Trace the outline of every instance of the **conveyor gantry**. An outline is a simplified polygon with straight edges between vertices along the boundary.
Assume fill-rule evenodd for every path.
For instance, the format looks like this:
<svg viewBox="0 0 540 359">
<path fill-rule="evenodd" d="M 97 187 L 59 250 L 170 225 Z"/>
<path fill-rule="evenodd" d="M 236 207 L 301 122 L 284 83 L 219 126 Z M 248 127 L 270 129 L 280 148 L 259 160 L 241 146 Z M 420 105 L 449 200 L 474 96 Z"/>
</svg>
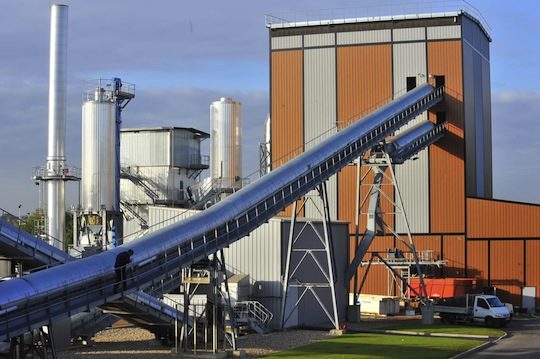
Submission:
<svg viewBox="0 0 540 359">
<path fill-rule="evenodd" d="M 134 251 L 133 259 L 134 271 L 127 280 L 127 289 L 142 289 L 153 285 L 158 286 L 162 281 L 173 276 L 182 268 L 186 267 L 242 238 L 285 208 L 383 140 L 387 136 L 442 100 L 444 91 L 442 87 L 434 89 L 427 83 L 400 97 L 339 132 L 323 142 L 224 200 L 197 215 L 136 240 L 103 253 L 8 281 L 0 284 L 0 340 L 5 340 L 50 322 L 51 318 L 59 318 L 118 299 L 123 294 L 115 291 L 114 260 L 120 252 L 130 249 Z"/>
</svg>

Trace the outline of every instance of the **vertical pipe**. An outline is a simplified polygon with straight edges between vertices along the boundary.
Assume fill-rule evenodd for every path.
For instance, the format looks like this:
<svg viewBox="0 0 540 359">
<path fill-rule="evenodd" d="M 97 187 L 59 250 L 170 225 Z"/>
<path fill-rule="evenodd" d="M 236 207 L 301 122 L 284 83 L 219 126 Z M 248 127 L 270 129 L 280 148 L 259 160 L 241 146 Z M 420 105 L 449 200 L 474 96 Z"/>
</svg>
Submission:
<svg viewBox="0 0 540 359">
<path fill-rule="evenodd" d="M 67 49 L 68 6 L 55 4 L 51 8 L 50 43 L 49 90 L 48 137 L 47 174 L 50 179 L 47 183 L 48 189 L 47 193 L 48 199 L 47 205 L 48 233 L 51 237 L 50 244 L 63 249 L 65 218 L 64 182 L 62 178 L 65 161 L 64 151 L 65 129 L 66 95 Z"/>
</svg>

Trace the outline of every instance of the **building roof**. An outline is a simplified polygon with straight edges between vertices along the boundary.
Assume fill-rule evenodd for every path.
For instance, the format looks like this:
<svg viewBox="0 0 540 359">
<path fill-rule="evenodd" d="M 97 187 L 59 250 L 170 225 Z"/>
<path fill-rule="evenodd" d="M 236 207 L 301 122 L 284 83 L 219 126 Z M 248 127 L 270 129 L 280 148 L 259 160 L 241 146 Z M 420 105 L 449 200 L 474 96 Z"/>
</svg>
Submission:
<svg viewBox="0 0 540 359">
<path fill-rule="evenodd" d="M 122 128 L 120 132 L 163 132 L 177 130 L 181 130 L 188 131 L 199 137 L 204 138 L 208 138 L 210 137 L 209 133 L 193 128 L 189 128 L 172 126 L 163 126 L 161 127 L 152 127 L 130 128 Z"/>
<path fill-rule="evenodd" d="M 379 15 L 359 17 L 330 17 L 314 16 L 308 13 L 304 15 L 293 14 L 291 18 L 286 15 L 266 15 L 266 27 L 272 30 L 280 29 L 319 26 L 362 23 L 397 21 L 404 20 L 427 19 L 457 17 L 461 15 L 468 18 L 477 24 L 491 43 L 492 39 L 488 31 L 489 26 L 481 14 L 476 9 L 477 17 L 464 10 L 458 10 L 460 11 L 441 12 L 388 15 Z M 327 14 L 330 16 L 336 16 L 332 13 Z"/>
</svg>

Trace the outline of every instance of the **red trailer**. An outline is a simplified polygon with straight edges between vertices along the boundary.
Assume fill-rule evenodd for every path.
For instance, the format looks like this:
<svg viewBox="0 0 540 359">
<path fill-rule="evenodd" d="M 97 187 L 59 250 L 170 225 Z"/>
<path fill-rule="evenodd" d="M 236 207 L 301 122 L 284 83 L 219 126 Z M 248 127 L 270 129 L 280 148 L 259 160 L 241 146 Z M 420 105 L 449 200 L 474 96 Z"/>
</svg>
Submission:
<svg viewBox="0 0 540 359">
<path fill-rule="evenodd" d="M 474 292 L 477 283 L 476 279 L 468 278 L 425 278 L 424 281 L 429 299 L 430 298 L 447 298 L 465 295 L 465 294 Z M 410 285 L 419 293 L 421 293 L 420 286 L 420 282 L 419 278 L 410 278 Z M 411 291 L 411 299 L 417 296 Z"/>
</svg>

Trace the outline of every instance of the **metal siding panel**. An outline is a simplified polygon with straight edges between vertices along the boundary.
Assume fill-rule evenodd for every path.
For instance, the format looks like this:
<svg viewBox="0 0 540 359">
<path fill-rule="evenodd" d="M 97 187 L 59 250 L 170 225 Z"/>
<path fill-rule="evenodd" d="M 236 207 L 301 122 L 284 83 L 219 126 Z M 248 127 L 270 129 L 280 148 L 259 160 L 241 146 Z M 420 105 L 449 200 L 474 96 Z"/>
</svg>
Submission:
<svg viewBox="0 0 540 359">
<path fill-rule="evenodd" d="M 304 51 L 304 128 L 305 150 L 310 149 L 336 133 L 336 73 L 335 52 L 335 48 L 325 48 L 321 49 L 310 49 Z M 336 194 L 337 188 L 337 180 L 335 175 L 327 183 L 327 188 L 330 206 L 330 212 L 331 218 L 336 218 L 337 214 Z M 307 201 L 305 207 L 305 216 L 309 218 L 322 218 L 319 211 L 312 202 Z M 317 191 L 313 190 L 307 194 L 312 197 L 317 195 Z"/>
<path fill-rule="evenodd" d="M 447 261 L 446 265 L 443 268 L 444 277 L 465 277 L 465 236 L 444 236 L 443 243 L 443 255 L 442 259 Z"/>
<path fill-rule="evenodd" d="M 479 197 L 484 197 L 484 169 L 485 171 L 484 154 L 485 145 L 484 136 L 484 116 L 483 99 L 482 76 L 482 58 L 474 53 L 473 83 L 474 85 L 474 110 L 475 132 L 476 137 L 475 146 L 476 144 L 475 153 L 476 165 L 475 169 L 476 173 L 476 190 L 473 195 Z"/>
<path fill-rule="evenodd" d="M 434 75 L 444 75 L 446 88 L 445 101 L 441 110 L 445 110 L 448 129 L 444 137 L 429 148 L 430 182 L 430 209 L 431 233 L 465 233 L 465 187 L 463 109 L 463 88 L 461 64 L 461 42 L 457 40 L 428 42 L 428 72 Z M 434 114 L 430 112 L 430 117 L 433 121 Z"/>
<path fill-rule="evenodd" d="M 430 40 L 453 39 L 457 39 L 461 38 L 461 25 L 450 25 L 448 26 L 441 26 L 427 27 L 427 39 Z"/>
<path fill-rule="evenodd" d="M 417 28 L 407 28 L 393 29 L 393 41 L 395 42 L 406 41 L 410 41 L 425 40 L 425 27 L 419 27 Z"/>
<path fill-rule="evenodd" d="M 331 46 L 335 45 L 335 34 L 333 33 L 328 33 L 324 34 L 316 34 L 304 35 L 304 47 L 314 47 L 327 46 Z"/>
<path fill-rule="evenodd" d="M 365 44 L 374 43 L 391 42 L 391 30 L 370 30 L 366 31 L 339 32 L 337 32 L 337 44 L 340 45 Z"/>
<path fill-rule="evenodd" d="M 482 98 L 483 96 L 484 119 L 484 140 L 485 144 L 484 151 L 484 163 L 485 195 L 486 198 L 492 198 L 493 194 L 492 163 L 492 132 L 491 99 L 490 76 L 490 62 L 483 60 L 482 63 L 482 85 L 483 91 Z"/>
<path fill-rule="evenodd" d="M 303 100 L 302 96 L 303 80 L 302 50 L 293 50 L 274 52 L 271 55 L 271 147 L 271 153 L 272 167 L 275 168 L 294 158 L 303 152 Z M 280 213 L 283 215 L 290 216 L 291 212 L 290 208 Z"/>
<path fill-rule="evenodd" d="M 516 305 L 521 304 L 521 289 L 523 285 L 523 275 L 524 271 L 523 262 L 523 240 L 503 240 L 501 241 L 491 241 L 490 245 L 491 249 L 490 256 L 490 281 L 491 285 L 497 287 L 497 295 L 505 302 L 510 302 Z"/>
<path fill-rule="evenodd" d="M 417 252 L 420 257 L 420 252 L 428 251 L 432 251 L 432 259 L 440 259 L 441 253 L 441 236 L 421 235 L 414 235 L 413 238 L 414 245 Z M 401 241 L 397 241 L 397 247 L 405 252 L 410 252 L 408 248 Z M 407 241 L 406 236 L 403 240 Z"/>
<path fill-rule="evenodd" d="M 466 241 L 467 249 L 467 277 L 484 280 L 487 281 L 488 271 L 488 240 L 476 241 L 471 241 Z M 487 285 L 487 282 L 483 284 Z"/>
<path fill-rule="evenodd" d="M 392 64 L 391 45 L 374 45 L 343 47 L 337 49 L 338 64 L 337 69 L 338 81 L 338 124 L 341 129 L 353 122 L 358 120 L 368 113 L 389 102 L 392 98 Z M 356 166 L 350 166 L 339 172 L 338 195 L 339 199 L 338 206 L 339 219 L 350 222 L 349 230 L 352 234 L 355 230 L 354 226 L 355 218 L 356 170 Z M 386 199 L 382 199 L 381 204 L 384 211 L 391 212 L 393 208 Z M 389 215 L 384 218 L 389 225 L 393 227 L 393 216 Z M 362 186 L 361 192 L 363 199 L 368 191 L 366 186 Z M 365 214 L 361 219 L 361 233 L 365 227 Z M 365 166 L 362 171 L 366 171 Z M 393 192 L 389 195 L 393 197 Z"/>
<path fill-rule="evenodd" d="M 463 58 L 464 84 L 463 84 L 465 107 L 464 106 L 465 128 L 466 162 L 466 171 L 467 175 L 466 182 L 466 190 L 467 196 L 474 196 L 476 192 L 476 139 L 475 106 L 474 75 L 474 52 L 468 44 L 464 43 L 463 46 Z"/>
<path fill-rule="evenodd" d="M 125 132 L 121 133 L 121 167 L 136 166 L 152 166 L 169 165 L 170 159 L 169 153 L 170 143 L 168 132 L 156 131 L 143 131 L 139 132 Z"/>
<path fill-rule="evenodd" d="M 540 205 L 513 203 L 483 199 L 479 199 L 467 198 L 467 236 L 470 238 L 533 238 L 540 237 Z"/>
<path fill-rule="evenodd" d="M 419 153 L 416 161 L 408 161 L 401 165 L 395 167 L 395 175 L 400 191 L 410 228 L 412 233 L 429 233 L 429 171 L 428 154 L 425 149 Z M 417 85 L 425 84 L 427 75 L 426 62 L 426 43 L 393 44 L 394 98 L 406 91 L 406 77 L 417 77 Z M 406 224 L 402 216 L 396 214 L 396 232 L 401 233 L 407 232 Z M 401 129 L 398 133 L 419 122 L 427 119 L 427 114 L 423 113 Z"/>
<path fill-rule="evenodd" d="M 389 293 L 388 289 L 390 285 L 388 271 L 384 265 L 372 265 L 365 282 L 364 287 L 361 293 L 364 294 L 371 294 L 384 295 L 393 294 L 393 292 Z M 363 259 L 367 261 L 371 257 L 371 253 L 376 252 L 386 252 L 387 248 L 394 248 L 394 237 L 375 237 L 369 251 Z M 357 285 L 359 286 L 361 282 L 367 266 L 359 267 L 357 271 Z M 354 292 L 354 277 L 351 282 L 350 291 Z"/>
<path fill-rule="evenodd" d="M 533 240 L 527 240 L 526 243 L 526 283 L 523 284 L 526 286 L 531 286 L 536 287 L 536 306 L 540 308 L 540 265 L 538 265 L 539 260 L 540 256 L 540 238 Z"/>
<path fill-rule="evenodd" d="M 300 35 L 296 35 L 294 36 L 290 36 L 272 37 L 271 40 L 271 49 L 273 50 L 277 50 L 295 48 L 301 48 L 302 46 L 302 36 Z"/>
</svg>

